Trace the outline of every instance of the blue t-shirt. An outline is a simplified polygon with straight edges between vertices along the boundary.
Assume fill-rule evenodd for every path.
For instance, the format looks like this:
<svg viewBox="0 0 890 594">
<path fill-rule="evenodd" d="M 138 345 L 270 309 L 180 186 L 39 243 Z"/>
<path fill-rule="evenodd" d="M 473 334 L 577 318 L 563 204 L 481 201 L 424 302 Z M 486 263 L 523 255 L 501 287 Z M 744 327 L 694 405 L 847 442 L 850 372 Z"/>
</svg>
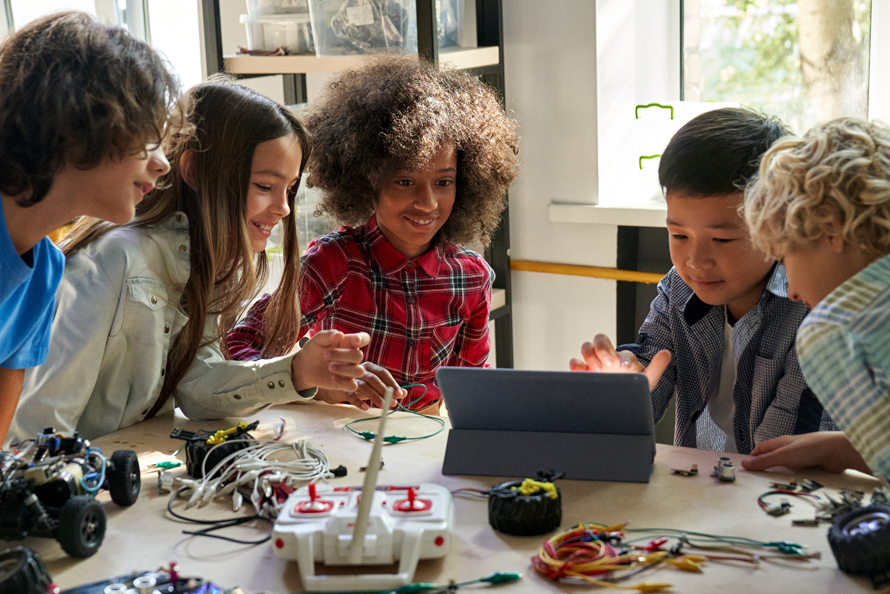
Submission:
<svg viewBox="0 0 890 594">
<path fill-rule="evenodd" d="M 30 252 L 22 256 L 18 255 L 9 235 L 1 200 L 0 203 L 0 367 L 12 369 L 30 368 L 45 363 L 49 348 L 51 327 L 55 306 L 55 295 L 63 273 L 65 260 L 61 251 L 46 237 L 37 243 Z"/>
</svg>

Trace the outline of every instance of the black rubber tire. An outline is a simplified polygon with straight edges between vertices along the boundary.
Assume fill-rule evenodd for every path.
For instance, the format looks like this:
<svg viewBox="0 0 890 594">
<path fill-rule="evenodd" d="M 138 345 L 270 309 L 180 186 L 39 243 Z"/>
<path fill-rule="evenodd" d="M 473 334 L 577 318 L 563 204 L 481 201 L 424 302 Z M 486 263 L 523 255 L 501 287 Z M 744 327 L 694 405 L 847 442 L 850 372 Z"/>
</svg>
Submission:
<svg viewBox="0 0 890 594">
<path fill-rule="evenodd" d="M 139 464 L 136 453 L 130 450 L 118 450 L 113 453 L 109 462 L 109 466 L 106 470 L 108 487 L 112 500 L 120 506 L 131 506 L 137 501 L 141 486 L 141 476 Z"/>
<path fill-rule="evenodd" d="M 519 536 L 530 536 L 546 534 L 558 528 L 561 522 L 561 491 L 557 488 L 557 499 L 551 499 L 544 491 L 530 496 L 522 496 L 511 490 L 511 487 L 518 487 L 523 481 L 511 481 L 494 487 L 489 494 L 489 523 L 492 528 L 502 533 Z"/>
<path fill-rule="evenodd" d="M 81 495 L 70 498 L 63 506 L 60 514 L 57 527 L 56 538 L 65 552 L 74 557 L 85 558 L 90 556 L 97 552 L 103 541 L 106 529 L 106 516 L 103 506 L 89 495 Z"/>
<path fill-rule="evenodd" d="M 0 594 L 46 594 L 52 580 L 41 559 L 37 553 L 24 547 L 16 547 L 0 553 Z"/>
<path fill-rule="evenodd" d="M 890 572 L 890 507 L 882 505 L 873 505 L 852 511 L 836 519 L 828 532 L 828 540 L 839 567 L 843 572 L 856 576 L 874 576 Z"/>
</svg>

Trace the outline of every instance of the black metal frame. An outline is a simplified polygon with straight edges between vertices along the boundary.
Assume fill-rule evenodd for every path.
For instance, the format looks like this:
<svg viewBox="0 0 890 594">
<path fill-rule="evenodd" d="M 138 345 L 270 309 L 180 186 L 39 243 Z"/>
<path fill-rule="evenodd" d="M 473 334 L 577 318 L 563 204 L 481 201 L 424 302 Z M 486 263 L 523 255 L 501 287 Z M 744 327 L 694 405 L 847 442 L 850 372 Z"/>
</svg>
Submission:
<svg viewBox="0 0 890 594">
<path fill-rule="evenodd" d="M 493 236 L 491 244 L 485 251 L 485 256 L 497 276 L 493 287 L 505 290 L 507 304 L 492 311 L 489 318 L 495 322 L 496 362 L 497 367 L 513 367 L 512 289 L 511 280 L 509 222 L 509 208 L 504 211 L 501 224 Z M 479 47 L 497 46 L 499 50 L 499 64 L 466 70 L 497 91 L 502 103 L 504 102 L 504 62 L 502 0 L 476 0 L 477 42 Z M 224 71 L 220 14 L 218 0 L 202 0 L 204 38 L 207 73 L 211 74 Z M 438 67 L 439 53 L 436 25 L 435 0 L 416 0 L 418 31 L 418 54 Z M 284 100 L 287 105 L 307 102 L 305 74 L 282 74 L 284 87 Z M 268 75 L 239 75 L 243 78 Z"/>
<path fill-rule="evenodd" d="M 486 258 L 494 270 L 496 277 L 494 287 L 505 290 L 506 300 L 505 305 L 491 312 L 490 318 L 495 324 L 496 365 L 501 368 L 512 368 L 514 364 L 513 346 L 512 285 L 510 257 L 509 206 L 503 211 L 501 223 L 492 238 L 492 242 L 486 252 Z M 499 50 L 499 63 L 495 66 L 469 70 L 489 86 L 496 90 L 503 105 L 505 101 L 504 75 L 503 12 L 502 0 L 476 0 L 477 44 L 480 47 L 498 46 Z"/>
</svg>

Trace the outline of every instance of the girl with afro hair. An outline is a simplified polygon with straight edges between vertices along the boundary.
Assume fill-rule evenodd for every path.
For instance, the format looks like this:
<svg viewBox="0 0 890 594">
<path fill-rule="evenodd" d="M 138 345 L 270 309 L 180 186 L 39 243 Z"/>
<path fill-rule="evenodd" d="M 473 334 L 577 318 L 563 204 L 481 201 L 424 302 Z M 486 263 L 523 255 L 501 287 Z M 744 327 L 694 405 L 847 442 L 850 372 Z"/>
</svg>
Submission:
<svg viewBox="0 0 890 594">
<path fill-rule="evenodd" d="M 397 399 L 414 410 L 438 414 L 440 394 L 434 375 L 439 366 L 484 366 L 490 349 L 488 319 L 494 273 L 482 256 L 460 244 L 471 243 L 487 246 L 505 207 L 506 192 L 518 173 L 516 121 L 506 115 L 495 92 L 470 74 L 437 70 L 417 57 L 376 57 L 368 66 L 341 74 L 311 107 L 305 122 L 313 136 L 313 151 L 308 164 L 308 186 L 320 188 L 323 198 L 316 215 L 328 214 L 343 226 L 339 231 L 315 239 L 303 256 L 300 289 L 301 335 L 331 329 L 370 333 L 371 341 L 365 350 L 365 372 L 357 390 L 344 400 L 366 411 L 370 405 L 381 406 L 386 386 L 395 388 Z M 265 345 L 263 316 L 270 297 L 262 298 L 227 338 L 233 359 L 258 359 Z M 343 392 L 320 390 L 317 399 L 333 403 L 344 401 Z"/>
</svg>

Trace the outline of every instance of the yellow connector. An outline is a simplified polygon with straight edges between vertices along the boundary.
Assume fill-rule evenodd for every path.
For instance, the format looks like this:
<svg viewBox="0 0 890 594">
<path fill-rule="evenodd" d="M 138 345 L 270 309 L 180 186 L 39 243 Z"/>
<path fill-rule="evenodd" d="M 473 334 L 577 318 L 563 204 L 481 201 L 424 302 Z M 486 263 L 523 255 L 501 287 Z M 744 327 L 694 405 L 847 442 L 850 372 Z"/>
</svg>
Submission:
<svg viewBox="0 0 890 594">
<path fill-rule="evenodd" d="M 701 561 L 700 556 L 686 555 L 677 559 L 668 559 L 667 561 L 679 569 L 684 571 L 691 572 L 700 573 L 702 570 L 700 563 Z"/>
<path fill-rule="evenodd" d="M 207 439 L 206 444 L 210 446 L 217 445 L 226 441 L 229 435 L 236 433 L 239 429 L 242 431 L 246 431 L 248 427 L 248 423 L 242 421 L 238 426 L 223 430 L 220 430 L 214 433 L 211 437 Z"/>
<path fill-rule="evenodd" d="M 669 589 L 673 586 L 668 583 L 647 582 L 639 584 L 629 587 L 644 593 L 653 592 L 663 591 L 664 590 Z"/>
<path fill-rule="evenodd" d="M 540 482 L 528 478 L 523 480 L 523 481 L 519 487 L 513 487 L 512 490 L 518 490 L 522 496 L 529 496 L 543 490 L 548 494 L 550 499 L 557 499 L 557 493 L 555 485 L 550 482 Z"/>
</svg>

